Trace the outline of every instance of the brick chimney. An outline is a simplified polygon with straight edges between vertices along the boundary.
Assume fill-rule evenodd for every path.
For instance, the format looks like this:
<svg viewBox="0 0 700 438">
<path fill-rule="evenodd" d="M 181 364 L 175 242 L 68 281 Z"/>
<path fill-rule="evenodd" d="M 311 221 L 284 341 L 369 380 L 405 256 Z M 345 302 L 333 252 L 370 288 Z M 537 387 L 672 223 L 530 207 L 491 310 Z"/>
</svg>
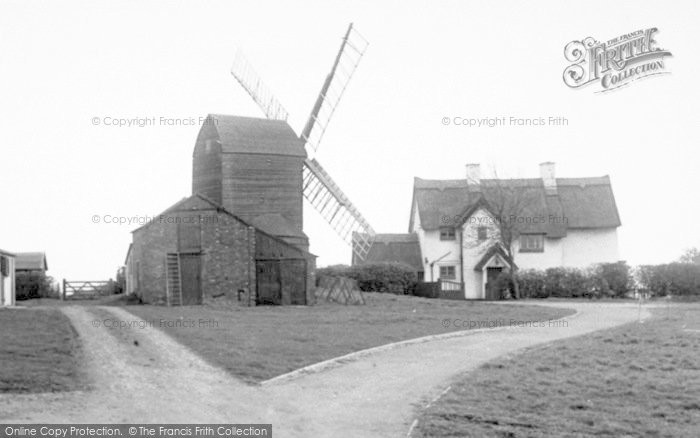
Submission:
<svg viewBox="0 0 700 438">
<path fill-rule="evenodd" d="M 480 191 L 481 185 L 481 175 L 480 164 L 476 163 L 470 163 L 466 165 L 466 174 L 467 184 L 470 190 Z"/>
<path fill-rule="evenodd" d="M 557 186 L 555 174 L 555 162 L 544 162 L 540 164 L 540 175 L 542 179 L 544 185 L 545 191 L 547 195 L 557 195 Z"/>
</svg>

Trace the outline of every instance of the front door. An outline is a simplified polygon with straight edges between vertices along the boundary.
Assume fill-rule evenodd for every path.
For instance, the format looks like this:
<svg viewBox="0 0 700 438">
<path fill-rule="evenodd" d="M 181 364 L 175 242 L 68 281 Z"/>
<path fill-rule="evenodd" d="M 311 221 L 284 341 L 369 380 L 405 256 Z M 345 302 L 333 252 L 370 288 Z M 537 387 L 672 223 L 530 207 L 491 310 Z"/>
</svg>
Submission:
<svg viewBox="0 0 700 438">
<path fill-rule="evenodd" d="M 500 291 L 497 287 L 497 279 L 501 273 L 503 269 L 502 267 L 486 267 L 486 273 L 487 277 L 486 281 L 485 300 L 500 300 Z"/>
<path fill-rule="evenodd" d="M 201 262 L 199 254 L 180 254 L 181 285 L 182 291 L 182 305 L 194 305 L 202 303 L 201 278 Z"/>
<path fill-rule="evenodd" d="M 282 304 L 282 297 L 280 273 L 280 263 L 276 260 L 258 260 L 256 263 L 256 275 L 257 295 L 256 304 L 271 304 L 278 305 Z"/>
</svg>

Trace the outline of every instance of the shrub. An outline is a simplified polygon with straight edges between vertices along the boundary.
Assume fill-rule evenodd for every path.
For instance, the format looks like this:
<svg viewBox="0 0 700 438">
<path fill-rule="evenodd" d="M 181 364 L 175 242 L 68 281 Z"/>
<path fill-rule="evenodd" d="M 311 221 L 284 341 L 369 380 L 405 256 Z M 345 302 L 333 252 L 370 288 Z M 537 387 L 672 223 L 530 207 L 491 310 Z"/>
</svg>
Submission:
<svg viewBox="0 0 700 438">
<path fill-rule="evenodd" d="M 531 269 L 517 272 L 517 277 L 521 298 L 546 298 L 549 296 L 545 289 L 546 276 L 544 272 L 540 270 Z"/>
<path fill-rule="evenodd" d="M 356 279 L 359 287 L 362 291 L 385 292 L 397 292 L 408 293 L 414 291 L 417 280 L 416 274 L 413 268 L 407 265 L 396 263 L 378 263 L 355 266 L 351 269 L 351 273 L 350 277 Z"/>
<path fill-rule="evenodd" d="M 500 294 L 499 299 L 510 299 L 514 297 L 515 293 L 514 282 L 513 275 L 509 272 L 503 271 L 496 279 L 494 287 L 498 290 Z"/>
<path fill-rule="evenodd" d="M 558 268 L 550 268 L 545 271 L 545 292 L 551 297 L 579 298 L 589 295 L 586 287 L 588 282 L 585 273 L 579 269 L 573 268 L 556 267 Z"/>
<path fill-rule="evenodd" d="M 423 282 L 421 283 L 417 283 L 414 289 L 412 294 L 416 296 L 427 298 L 440 298 L 440 282 Z"/>
<path fill-rule="evenodd" d="M 43 272 L 39 271 L 31 271 L 27 272 L 21 271 L 15 273 L 15 280 L 16 300 L 24 300 L 38 298 L 53 297 L 57 294 L 53 286 L 53 281 L 52 277 L 48 276 Z"/>
<path fill-rule="evenodd" d="M 621 261 L 614 263 L 603 263 L 595 265 L 590 274 L 596 282 L 592 286 L 600 288 L 599 293 L 604 296 L 623 297 L 629 292 L 634 289 L 634 282 L 630 268 L 625 261 Z"/>
</svg>

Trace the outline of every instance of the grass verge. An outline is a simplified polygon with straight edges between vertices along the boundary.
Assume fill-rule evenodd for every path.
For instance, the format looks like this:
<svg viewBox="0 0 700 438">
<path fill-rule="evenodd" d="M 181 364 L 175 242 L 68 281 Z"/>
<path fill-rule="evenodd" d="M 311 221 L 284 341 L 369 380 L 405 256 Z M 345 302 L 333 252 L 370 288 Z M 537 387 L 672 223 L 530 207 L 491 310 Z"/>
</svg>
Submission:
<svg viewBox="0 0 700 438">
<path fill-rule="evenodd" d="M 636 323 L 531 349 L 519 355 L 491 362 L 459 379 L 443 397 L 421 413 L 412 437 L 538 437 L 561 436 L 696 436 L 700 422 L 700 303 L 673 306 L 669 312 L 664 308 L 654 309 L 655 318 L 640 324 Z"/>
<path fill-rule="evenodd" d="M 423 336 L 467 329 L 462 321 L 538 321 L 558 318 L 572 313 L 571 311 L 537 306 L 514 306 L 483 302 L 433 300 L 415 297 L 368 293 L 366 306 L 346 306 L 334 304 L 322 304 L 314 306 L 273 306 L 217 308 L 202 306 L 175 308 L 143 305 L 125 307 L 128 311 L 165 331 L 212 363 L 249 382 L 259 382 L 311 364 L 368 348 Z M 449 326 L 445 327 L 444 320 L 451 320 Z"/>
<path fill-rule="evenodd" d="M 82 388 L 86 377 L 82 374 L 80 360 L 80 347 L 78 337 L 66 316 L 57 309 L 28 309 L 6 308 L 0 310 L 0 393 L 31 393 L 68 391 Z"/>
</svg>

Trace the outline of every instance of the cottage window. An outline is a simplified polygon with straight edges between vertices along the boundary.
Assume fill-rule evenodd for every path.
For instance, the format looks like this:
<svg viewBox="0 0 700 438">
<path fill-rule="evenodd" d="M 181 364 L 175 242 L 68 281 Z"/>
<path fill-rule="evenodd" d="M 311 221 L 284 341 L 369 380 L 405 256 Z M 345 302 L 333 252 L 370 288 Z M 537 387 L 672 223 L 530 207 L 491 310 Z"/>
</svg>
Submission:
<svg viewBox="0 0 700 438">
<path fill-rule="evenodd" d="M 520 252 L 544 252 L 544 234 L 522 234 L 520 237 Z"/>
<path fill-rule="evenodd" d="M 9 264 L 8 259 L 4 256 L 0 256 L 0 274 L 4 277 L 8 277 L 9 275 Z"/>
<path fill-rule="evenodd" d="M 446 241 L 447 240 L 455 240 L 455 228 L 453 227 L 441 227 L 440 230 L 440 240 Z"/>
<path fill-rule="evenodd" d="M 447 280 L 455 280 L 456 278 L 456 270 L 455 266 L 440 266 L 440 279 Z"/>
<path fill-rule="evenodd" d="M 487 229 L 487 227 L 483 226 L 479 226 L 477 229 L 477 237 L 479 241 L 482 241 L 487 240 L 488 236 Z"/>
</svg>

